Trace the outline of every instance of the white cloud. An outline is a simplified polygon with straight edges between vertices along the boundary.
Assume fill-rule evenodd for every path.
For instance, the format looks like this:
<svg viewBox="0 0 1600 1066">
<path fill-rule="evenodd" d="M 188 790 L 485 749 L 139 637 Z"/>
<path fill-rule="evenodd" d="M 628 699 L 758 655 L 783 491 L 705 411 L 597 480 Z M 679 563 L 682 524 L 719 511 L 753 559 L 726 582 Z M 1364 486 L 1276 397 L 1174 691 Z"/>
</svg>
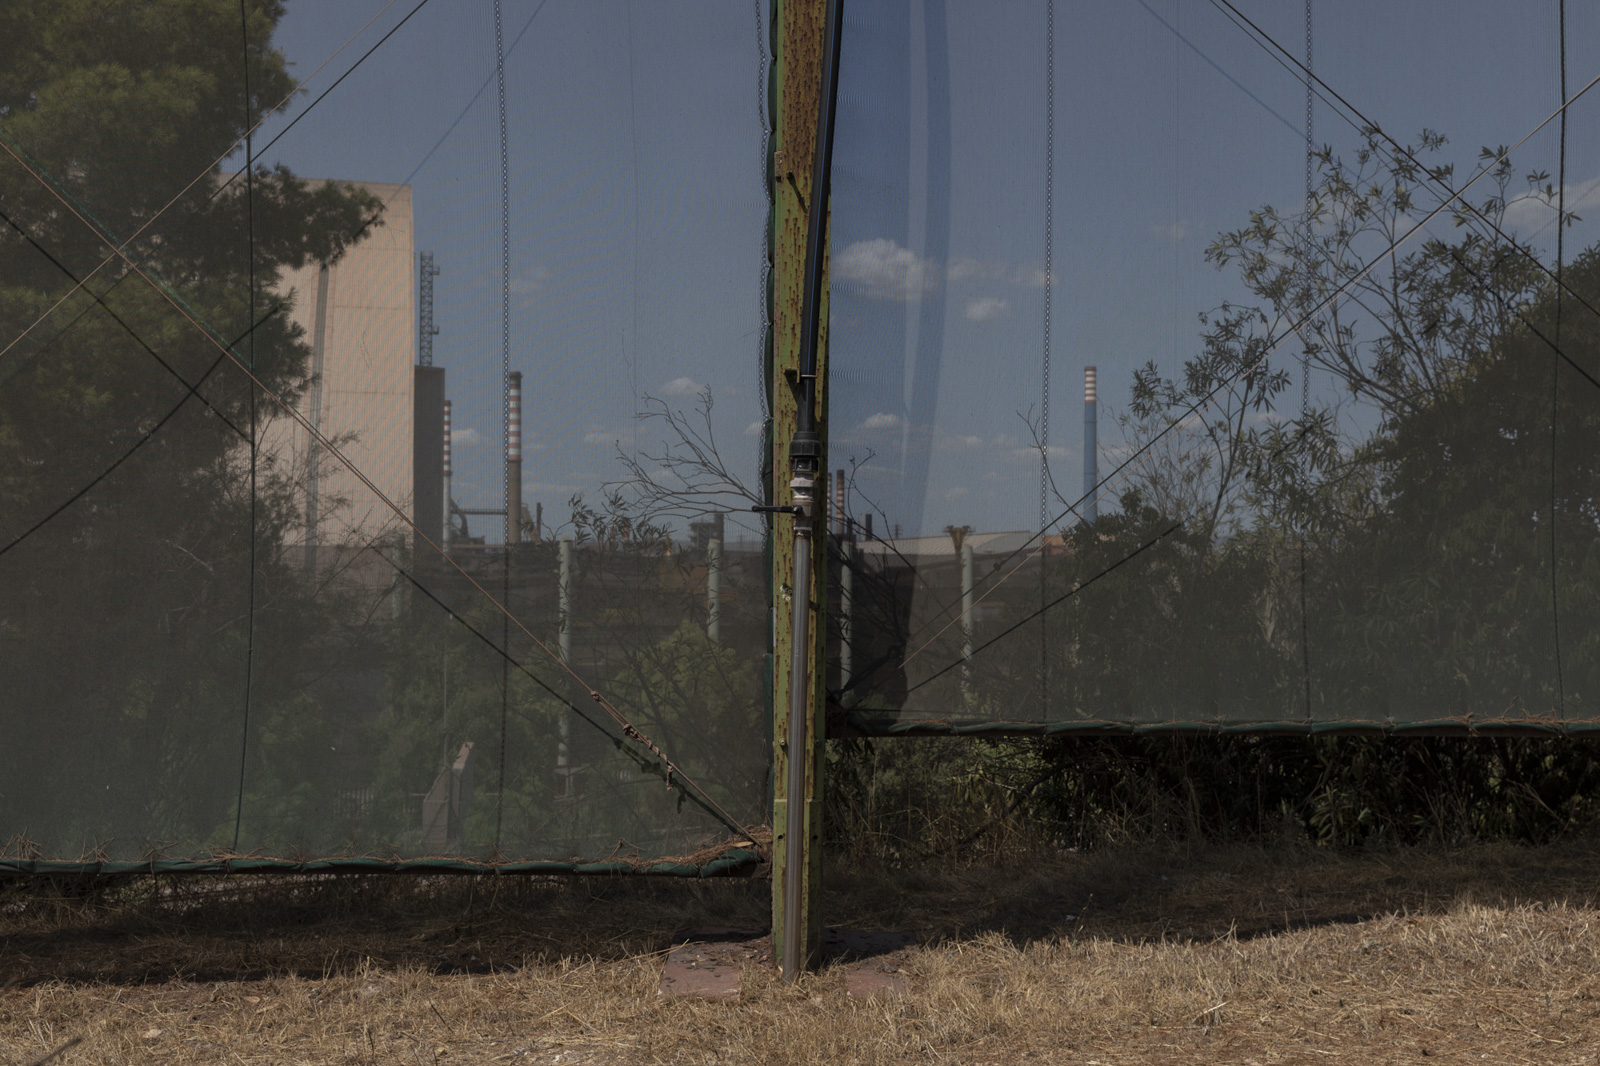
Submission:
<svg viewBox="0 0 1600 1066">
<path fill-rule="evenodd" d="M 950 261 L 946 273 L 948 280 L 953 283 L 969 280 L 996 281 L 1005 282 L 1013 271 L 1002 262 L 980 260 L 969 257 L 962 257 Z"/>
<path fill-rule="evenodd" d="M 1014 273 L 1012 279 L 1015 285 L 1027 288 L 1044 289 L 1047 283 L 1046 273 L 1042 267 L 1019 267 Z M 1056 280 L 1053 275 L 1049 280 L 1053 284 Z"/>
<path fill-rule="evenodd" d="M 1188 221 L 1181 219 L 1175 222 L 1155 224 L 1151 228 L 1153 234 L 1158 238 L 1172 244 L 1177 244 L 1189 236 L 1190 228 Z"/>
<path fill-rule="evenodd" d="M 484 439 L 483 435 L 472 427 L 452 428 L 451 439 L 452 447 L 456 449 L 471 448 L 483 443 Z"/>
<path fill-rule="evenodd" d="M 946 491 L 944 495 L 945 500 L 955 500 L 968 494 L 969 488 L 962 486 L 956 486 Z"/>
<path fill-rule="evenodd" d="M 1505 215 L 1506 228 L 1534 234 L 1546 231 L 1554 233 L 1556 209 L 1554 204 L 1546 204 L 1530 197 L 1516 200 L 1508 205 Z M 1578 214 L 1586 219 L 1600 203 L 1600 177 L 1585 182 L 1569 183 L 1564 187 L 1564 205 L 1567 212 Z"/>
<path fill-rule="evenodd" d="M 510 284 L 510 292 L 519 308 L 529 306 L 547 286 L 548 282 L 553 278 L 553 272 L 547 266 L 539 265 L 512 278 Z"/>
<path fill-rule="evenodd" d="M 892 413 L 880 412 L 869 416 L 862 424 L 862 429 L 870 431 L 896 429 L 902 427 L 903 421 L 900 416 Z"/>
<path fill-rule="evenodd" d="M 835 278 L 861 287 L 868 296 L 880 299 L 917 300 L 933 285 L 935 265 L 886 237 L 853 243 L 831 258 L 830 270 Z"/>
<path fill-rule="evenodd" d="M 996 297 L 984 297 L 967 302 L 965 310 L 965 316 L 969 321 L 978 322 L 987 321 L 998 317 L 1006 313 L 1009 308 L 1009 304 L 1006 300 Z"/>
<path fill-rule="evenodd" d="M 985 269 L 984 265 L 977 260 L 967 257 L 951 261 L 947 269 L 947 277 L 952 282 L 957 282 L 982 275 Z"/>
<path fill-rule="evenodd" d="M 591 445 L 610 445 L 619 440 L 621 435 L 612 431 L 601 429 L 594 429 L 584 435 L 583 443 Z"/>
<path fill-rule="evenodd" d="M 746 436 L 756 437 L 761 435 L 765 426 L 765 422 L 757 420 L 748 424 L 744 432 Z"/>
<path fill-rule="evenodd" d="M 674 379 L 662 385 L 660 391 L 662 396 L 685 396 L 696 395 L 702 390 L 703 386 L 689 377 L 683 376 Z"/>
</svg>

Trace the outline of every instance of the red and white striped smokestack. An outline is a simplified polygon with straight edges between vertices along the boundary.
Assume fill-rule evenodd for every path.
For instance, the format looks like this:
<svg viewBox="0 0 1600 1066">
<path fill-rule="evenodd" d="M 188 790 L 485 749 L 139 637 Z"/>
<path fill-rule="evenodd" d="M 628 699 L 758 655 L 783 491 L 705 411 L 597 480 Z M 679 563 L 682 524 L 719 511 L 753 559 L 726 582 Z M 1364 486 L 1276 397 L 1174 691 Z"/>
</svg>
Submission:
<svg viewBox="0 0 1600 1066">
<path fill-rule="evenodd" d="M 452 450 L 452 405 L 450 400 L 446 399 L 443 404 L 442 484 L 443 502 L 441 544 L 448 550 L 452 533 L 451 512 Z"/>
<path fill-rule="evenodd" d="M 522 455 L 522 409 L 521 380 L 522 376 L 520 372 L 512 372 L 509 376 L 508 413 L 507 458 L 509 462 L 520 462 Z"/>
<path fill-rule="evenodd" d="M 444 477 L 449 478 L 452 472 L 452 402 L 446 399 L 443 406 L 443 461 L 442 466 Z"/>
<path fill-rule="evenodd" d="M 846 483 L 844 469 L 836 470 L 834 502 L 835 532 L 842 536 L 849 534 L 846 512 Z"/>
<path fill-rule="evenodd" d="M 522 541 L 521 500 L 522 424 L 522 373 L 514 371 L 509 374 L 507 401 L 506 503 L 506 544 L 518 544 Z"/>
<path fill-rule="evenodd" d="M 1098 498 L 1100 493 L 1098 473 L 1097 412 L 1097 376 L 1095 366 L 1086 366 L 1084 382 L 1085 411 L 1083 468 L 1084 472 L 1084 493 L 1085 503 L 1080 513 L 1085 522 L 1093 524 L 1098 518 Z"/>
</svg>

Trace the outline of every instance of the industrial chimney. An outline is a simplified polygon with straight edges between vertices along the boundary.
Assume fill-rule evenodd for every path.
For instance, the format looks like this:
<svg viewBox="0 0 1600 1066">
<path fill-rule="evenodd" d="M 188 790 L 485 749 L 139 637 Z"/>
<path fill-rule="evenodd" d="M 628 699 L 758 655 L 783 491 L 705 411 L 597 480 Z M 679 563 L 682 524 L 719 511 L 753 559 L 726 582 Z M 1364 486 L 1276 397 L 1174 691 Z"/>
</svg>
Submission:
<svg viewBox="0 0 1600 1066">
<path fill-rule="evenodd" d="M 834 501 L 834 532 L 841 537 L 848 536 L 850 532 L 848 525 L 846 506 L 846 479 L 844 470 L 840 469 L 836 471 Z"/>
<path fill-rule="evenodd" d="M 448 550 L 452 534 L 451 510 L 452 448 L 452 405 L 450 400 L 446 399 L 443 404 L 442 480 L 443 484 L 443 528 L 441 544 Z"/>
<path fill-rule="evenodd" d="M 1086 501 L 1080 513 L 1086 523 L 1094 523 L 1098 516 L 1097 494 L 1098 490 L 1097 397 L 1096 367 L 1087 365 L 1085 372 L 1084 397 L 1084 494 Z"/>
<path fill-rule="evenodd" d="M 509 376 L 507 449 L 506 458 L 506 543 L 513 545 L 521 542 L 522 439 L 521 372 L 512 371 Z"/>
</svg>

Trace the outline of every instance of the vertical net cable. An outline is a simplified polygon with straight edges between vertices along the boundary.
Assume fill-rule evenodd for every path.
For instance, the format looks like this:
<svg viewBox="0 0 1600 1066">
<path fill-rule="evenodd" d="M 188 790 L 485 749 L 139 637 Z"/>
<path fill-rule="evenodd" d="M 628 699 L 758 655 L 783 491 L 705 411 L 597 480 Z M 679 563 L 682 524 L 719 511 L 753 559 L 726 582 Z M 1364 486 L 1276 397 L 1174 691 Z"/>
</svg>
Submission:
<svg viewBox="0 0 1600 1066">
<path fill-rule="evenodd" d="M 1565 299 L 1563 284 L 1565 215 L 1564 204 L 1567 137 L 1566 8 L 1565 0 L 1558 0 L 1559 91 L 1561 104 L 1558 153 L 1557 208 L 1557 260 L 1555 268 L 1556 287 L 1551 369 L 1550 474 L 1550 509 L 1549 536 L 1552 633 L 1557 684 L 1558 710 L 1564 718 L 1565 710 L 1564 674 L 1561 649 L 1556 520 L 1558 499 L 1557 490 L 1557 424 L 1562 335 L 1562 309 Z"/>
<path fill-rule="evenodd" d="M 510 187 L 502 7 L 501 0 L 495 0 L 493 8 L 497 94 L 501 205 L 500 232 L 501 256 L 500 301 L 501 391 L 503 426 L 503 498 L 506 502 L 506 525 L 503 552 L 503 603 L 509 605 L 511 585 L 511 550 L 521 516 L 511 514 L 510 455 L 511 441 L 510 350 Z M 506 772 L 506 755 L 510 694 L 510 613 L 502 611 L 502 647 L 507 654 L 501 661 L 501 704 L 495 838 L 495 851 L 500 851 Z"/>
<path fill-rule="evenodd" d="M 1305 66 L 1306 70 L 1304 111 L 1305 133 L 1305 149 L 1304 172 L 1306 211 L 1310 212 L 1314 191 L 1314 112 L 1313 43 L 1313 0 L 1305 0 L 1304 11 L 1305 41 Z M 1309 347 L 1302 353 L 1301 411 L 1303 423 L 1309 408 L 1309 370 L 1310 354 Z"/>
<path fill-rule="evenodd" d="M 258 452 L 259 441 L 255 384 L 247 381 L 249 392 L 250 432 L 249 533 L 247 564 L 248 569 L 244 697 L 234 829 L 230 851 L 237 852 L 240 839 L 250 729 L 255 633 L 256 547 Z M 253 167 L 253 112 L 250 90 L 249 67 L 249 27 L 246 0 L 240 0 L 245 138 L 245 175 L 247 229 L 249 322 L 254 323 L 256 318 L 255 247 L 253 203 L 254 182 Z M 252 329 L 248 336 L 247 356 L 252 372 L 255 368 L 255 335 Z"/>
<path fill-rule="evenodd" d="M 1046 536 L 1049 519 L 1049 420 L 1053 270 L 1053 226 L 1055 59 L 1054 0 L 1046 0 L 1046 23 L 1044 209 L 1044 252 L 1042 308 L 1041 409 L 1039 427 L 1040 473 L 1039 498 L 1040 537 Z M 1048 625 L 1046 617 L 1040 613 L 1040 636 L 1041 715 L 1044 720 L 1049 716 L 1048 646 Z M 1040 603 L 1042 609 L 1049 597 L 1046 581 L 1046 568 L 1040 563 Z"/>
<path fill-rule="evenodd" d="M 1314 120 L 1315 80 L 1313 74 L 1313 0 L 1305 0 L 1304 11 L 1305 37 L 1305 147 L 1304 170 L 1306 225 L 1308 236 L 1314 221 L 1311 216 L 1314 193 Z M 1307 589 L 1306 528 L 1302 517 L 1298 545 L 1301 653 L 1305 711 L 1308 722 L 1312 719 L 1312 689 L 1309 650 L 1309 611 Z M 1309 341 L 1302 339 L 1300 433 L 1304 435 L 1308 423 L 1310 406 L 1309 381 L 1311 351 Z"/>
</svg>

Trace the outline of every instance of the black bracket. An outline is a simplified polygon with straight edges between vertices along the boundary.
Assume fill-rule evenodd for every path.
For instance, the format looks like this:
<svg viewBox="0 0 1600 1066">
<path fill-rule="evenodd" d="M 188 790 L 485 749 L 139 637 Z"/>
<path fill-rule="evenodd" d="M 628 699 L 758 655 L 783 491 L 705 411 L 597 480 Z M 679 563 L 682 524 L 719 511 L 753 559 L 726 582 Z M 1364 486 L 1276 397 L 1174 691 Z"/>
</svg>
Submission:
<svg viewBox="0 0 1600 1066">
<path fill-rule="evenodd" d="M 798 515 L 805 513 L 801 507 L 792 505 L 753 505 L 750 511 L 765 513 L 774 513 Z"/>
</svg>

